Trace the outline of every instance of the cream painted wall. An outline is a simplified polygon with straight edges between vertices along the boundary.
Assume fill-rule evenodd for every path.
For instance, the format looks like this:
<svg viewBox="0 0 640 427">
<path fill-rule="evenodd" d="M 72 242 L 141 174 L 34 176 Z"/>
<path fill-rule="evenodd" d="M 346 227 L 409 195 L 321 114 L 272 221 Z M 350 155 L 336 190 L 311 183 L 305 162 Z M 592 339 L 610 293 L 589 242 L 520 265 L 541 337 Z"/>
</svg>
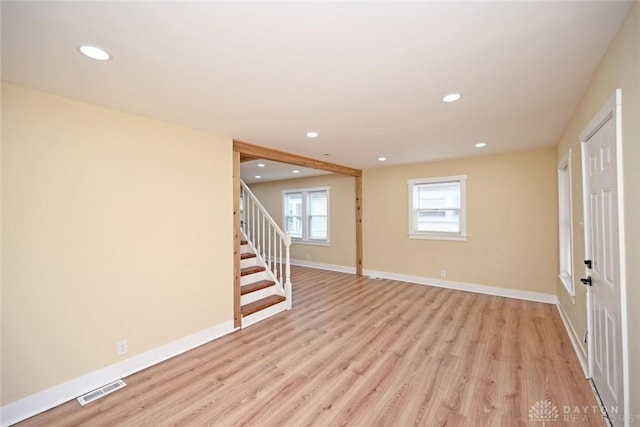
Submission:
<svg viewBox="0 0 640 427">
<path fill-rule="evenodd" d="M 632 7 L 627 18 L 596 71 L 584 96 L 560 139 L 557 149 L 558 160 L 571 148 L 575 154 L 572 175 L 573 182 L 574 242 L 574 265 L 578 273 L 584 272 L 584 236 L 581 224 L 583 220 L 582 193 L 579 134 L 591 119 L 614 93 L 617 87 L 622 89 L 622 123 L 624 186 L 626 258 L 627 271 L 626 276 L 628 296 L 627 301 L 629 334 L 630 384 L 630 413 L 636 420 L 640 419 L 640 335 L 637 331 L 637 325 L 640 325 L 640 311 L 637 306 L 640 295 L 640 224 L 637 220 L 640 216 L 640 4 L 636 1 Z M 557 283 L 557 290 L 560 302 L 567 313 L 576 331 L 580 333 L 586 328 L 586 319 L 585 290 L 579 282 L 575 285 L 578 293 L 575 304 L 568 297 L 561 283 Z"/>
<path fill-rule="evenodd" d="M 517 153 L 365 170 L 363 176 L 363 189 L 364 263 L 366 269 L 431 278 L 440 278 L 441 269 L 447 269 L 446 280 L 551 294 L 555 294 L 555 280 L 557 260 L 557 202 L 555 152 L 552 148 Z M 412 240 L 408 236 L 408 179 L 446 176 L 467 174 L 467 241 Z"/>
<path fill-rule="evenodd" d="M 115 363 L 124 359 L 233 319 L 232 140 L 221 138 L 11 85 L 2 84 L 2 350 L 1 385 L 3 405 Z M 125 356 L 116 357 L 116 342 L 127 338 L 130 352 Z"/>
<path fill-rule="evenodd" d="M 293 243 L 291 251 L 291 258 L 295 260 L 309 261 L 355 268 L 355 178 L 348 176 L 331 174 L 313 177 L 279 181 L 249 185 L 252 191 L 278 224 L 282 227 L 282 190 L 298 189 L 330 186 L 330 246 L 323 246 L 300 243 Z"/>
</svg>

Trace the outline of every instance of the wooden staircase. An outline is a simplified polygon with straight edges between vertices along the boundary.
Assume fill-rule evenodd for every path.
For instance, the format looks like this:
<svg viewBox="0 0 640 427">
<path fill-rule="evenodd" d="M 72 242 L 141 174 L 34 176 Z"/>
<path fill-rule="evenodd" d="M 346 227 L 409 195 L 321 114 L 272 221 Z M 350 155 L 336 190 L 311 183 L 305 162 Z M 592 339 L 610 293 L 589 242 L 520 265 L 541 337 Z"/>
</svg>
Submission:
<svg viewBox="0 0 640 427">
<path fill-rule="evenodd" d="M 241 262 L 240 267 L 241 283 L 241 304 L 242 328 L 246 327 L 279 313 L 287 309 L 286 298 L 281 290 L 276 286 L 276 282 L 270 276 L 264 261 L 257 256 L 251 244 L 245 240 L 241 240 Z"/>
</svg>

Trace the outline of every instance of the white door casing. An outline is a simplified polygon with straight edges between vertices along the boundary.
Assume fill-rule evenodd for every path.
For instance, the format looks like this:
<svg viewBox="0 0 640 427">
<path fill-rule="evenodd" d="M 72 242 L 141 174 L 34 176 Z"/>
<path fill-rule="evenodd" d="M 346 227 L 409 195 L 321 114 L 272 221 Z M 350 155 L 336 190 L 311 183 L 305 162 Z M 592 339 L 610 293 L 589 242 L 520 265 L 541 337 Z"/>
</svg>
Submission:
<svg viewBox="0 0 640 427">
<path fill-rule="evenodd" d="M 624 237 L 622 232 L 624 221 L 621 191 L 622 187 L 621 170 L 622 164 L 620 132 L 620 89 L 591 121 L 581 136 L 582 145 L 586 259 L 591 261 L 591 269 L 587 265 L 586 274 L 592 281 L 587 290 L 589 340 L 588 345 L 590 376 L 614 425 L 628 425 L 628 418 L 625 412 L 628 408 L 628 385 L 626 381 L 628 369 L 626 315 L 626 294 L 624 287 Z"/>
</svg>

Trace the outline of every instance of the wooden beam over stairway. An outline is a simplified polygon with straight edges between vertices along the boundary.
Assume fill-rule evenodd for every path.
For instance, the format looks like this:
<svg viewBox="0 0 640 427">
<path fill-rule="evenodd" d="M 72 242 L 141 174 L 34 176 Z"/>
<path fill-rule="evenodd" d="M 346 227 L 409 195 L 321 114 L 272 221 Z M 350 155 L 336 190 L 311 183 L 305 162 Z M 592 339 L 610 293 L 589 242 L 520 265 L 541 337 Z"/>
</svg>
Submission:
<svg viewBox="0 0 640 427">
<path fill-rule="evenodd" d="M 274 149 L 255 145 L 237 140 L 233 140 L 234 150 L 241 153 L 241 159 L 259 159 L 270 160 L 300 166 L 315 169 L 325 170 L 329 172 L 357 177 L 362 177 L 362 171 L 360 170 L 337 164 L 311 158 Z"/>
</svg>

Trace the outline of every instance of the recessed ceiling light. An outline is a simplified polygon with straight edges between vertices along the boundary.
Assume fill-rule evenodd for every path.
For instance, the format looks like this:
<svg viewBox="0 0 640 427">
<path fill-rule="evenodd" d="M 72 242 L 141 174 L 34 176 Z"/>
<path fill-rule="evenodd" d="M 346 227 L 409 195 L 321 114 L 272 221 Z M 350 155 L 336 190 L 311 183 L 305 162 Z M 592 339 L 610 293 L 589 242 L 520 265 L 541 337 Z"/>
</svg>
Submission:
<svg viewBox="0 0 640 427">
<path fill-rule="evenodd" d="M 256 165 L 260 168 L 264 168 L 265 166 L 265 164 L 264 163 L 260 163 Z"/>
<path fill-rule="evenodd" d="M 256 179 L 260 179 L 262 177 L 260 175 L 256 175 L 255 177 Z"/>
<path fill-rule="evenodd" d="M 293 170 L 292 172 L 295 174 L 299 174 L 301 172 L 298 170 Z"/>
<path fill-rule="evenodd" d="M 379 156 L 378 161 L 386 161 L 387 159 L 387 158 L 383 156 L 384 157 L 380 157 Z"/>
<path fill-rule="evenodd" d="M 107 61 L 111 59 L 111 55 L 103 49 L 96 46 L 91 45 L 87 44 L 83 44 L 78 46 L 79 52 L 88 57 L 95 60 L 102 61 Z"/>
<path fill-rule="evenodd" d="M 445 95 L 442 99 L 442 101 L 447 102 L 454 102 L 459 100 L 460 98 L 461 100 L 462 95 L 458 93 L 452 93 Z"/>
<path fill-rule="evenodd" d="M 479 142 L 481 143 L 476 143 L 475 146 L 477 148 L 481 148 L 486 147 L 487 144 L 483 142 Z"/>
<path fill-rule="evenodd" d="M 319 134 L 317 132 L 311 131 L 309 132 L 307 132 L 306 136 L 309 138 L 314 138 L 318 137 Z"/>
</svg>

